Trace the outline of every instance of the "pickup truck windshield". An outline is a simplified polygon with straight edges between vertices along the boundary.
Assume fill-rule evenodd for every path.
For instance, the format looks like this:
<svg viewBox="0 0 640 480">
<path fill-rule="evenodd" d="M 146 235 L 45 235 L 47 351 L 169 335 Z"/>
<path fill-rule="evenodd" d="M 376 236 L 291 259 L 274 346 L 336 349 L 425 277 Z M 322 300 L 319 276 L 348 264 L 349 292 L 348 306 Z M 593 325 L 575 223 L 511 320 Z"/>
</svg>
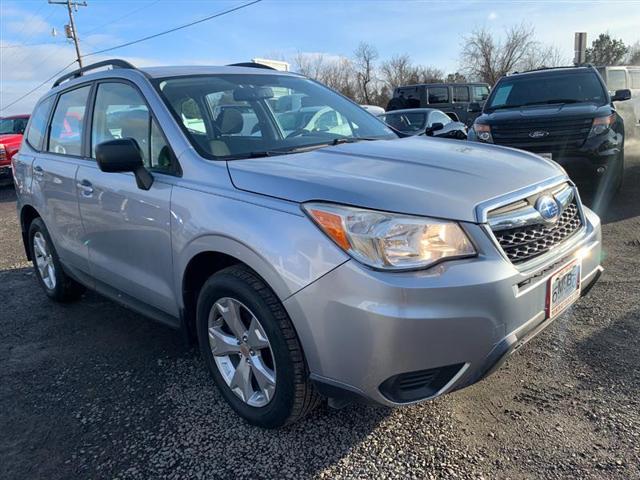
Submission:
<svg viewBox="0 0 640 480">
<path fill-rule="evenodd" d="M 193 145 L 203 156 L 213 159 L 231 159 L 283 154 L 312 148 L 354 141 L 398 138 L 396 134 L 379 120 L 355 104 L 322 85 L 303 77 L 269 74 L 221 74 L 169 78 L 157 81 L 156 86 Z"/>
<path fill-rule="evenodd" d="M 603 88 L 596 75 L 590 72 L 584 73 L 562 73 L 551 75 L 536 75 L 508 78 L 501 80 L 492 93 L 485 110 L 491 110 L 550 104 L 575 103 L 594 103 L 598 105 L 606 104 L 606 95 Z"/>
</svg>

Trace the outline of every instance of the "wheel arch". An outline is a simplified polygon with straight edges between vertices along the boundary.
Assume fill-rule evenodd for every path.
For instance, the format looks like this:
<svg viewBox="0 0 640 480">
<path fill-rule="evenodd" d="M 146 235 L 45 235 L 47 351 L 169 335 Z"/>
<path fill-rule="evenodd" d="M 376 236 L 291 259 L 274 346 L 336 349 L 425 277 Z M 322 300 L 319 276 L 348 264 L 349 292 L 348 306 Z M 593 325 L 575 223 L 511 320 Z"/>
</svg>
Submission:
<svg viewBox="0 0 640 480">
<path fill-rule="evenodd" d="M 29 238 L 28 240 L 29 229 L 31 224 L 35 218 L 41 218 L 41 216 L 37 210 L 33 206 L 26 204 L 21 208 L 20 213 L 20 221 L 23 244 L 27 258 L 28 260 L 32 260 L 31 251 L 29 247 Z"/>
<path fill-rule="evenodd" d="M 196 308 L 198 295 L 201 288 L 208 278 L 223 269 L 233 265 L 242 264 L 251 269 L 275 294 L 281 302 L 292 294 L 285 282 L 275 268 L 253 250 L 238 241 L 225 237 L 213 235 L 199 238 L 192 242 L 179 258 L 175 269 L 179 274 L 175 285 L 179 286 L 181 319 L 185 333 L 194 339 Z"/>
</svg>

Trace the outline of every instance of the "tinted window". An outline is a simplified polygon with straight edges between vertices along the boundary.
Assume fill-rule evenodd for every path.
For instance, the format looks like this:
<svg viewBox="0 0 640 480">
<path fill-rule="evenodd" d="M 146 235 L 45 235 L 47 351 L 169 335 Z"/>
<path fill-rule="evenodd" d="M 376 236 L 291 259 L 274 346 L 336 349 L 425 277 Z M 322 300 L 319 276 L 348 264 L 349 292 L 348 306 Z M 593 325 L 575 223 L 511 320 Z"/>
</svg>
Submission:
<svg viewBox="0 0 640 480">
<path fill-rule="evenodd" d="M 28 130 L 26 136 L 27 141 L 31 146 L 37 150 L 40 150 L 42 146 L 42 141 L 45 135 L 46 127 L 53 101 L 55 97 L 52 96 L 42 101 L 36 108 L 31 118 L 31 122 Z"/>
<path fill-rule="evenodd" d="M 489 88 L 483 84 L 479 86 L 471 86 L 471 101 L 476 102 L 481 102 L 485 101 L 488 97 L 489 93 Z"/>
<path fill-rule="evenodd" d="M 211 158 L 226 157 L 248 157 L 253 152 L 284 152 L 303 147 L 328 145 L 338 138 L 396 138 L 395 134 L 377 119 L 356 105 L 318 83 L 302 77 L 274 74 L 223 74 L 172 78 L 158 81 L 156 85 L 176 118 L 180 119 L 187 134 L 195 147 L 204 155 Z M 185 102 L 195 106 L 194 111 L 185 112 Z"/>
<path fill-rule="evenodd" d="M 452 122 L 452 120 L 449 116 L 442 112 L 438 111 L 435 111 L 430 114 L 429 119 L 429 126 L 433 125 L 435 123 L 441 123 L 444 125 L 443 126 L 448 124 Z"/>
<path fill-rule="evenodd" d="M 83 127 L 86 108 L 86 104 L 90 89 L 89 85 L 61 94 L 52 120 L 49 138 L 48 151 L 62 154 L 80 156 L 82 152 Z"/>
<path fill-rule="evenodd" d="M 489 103 L 490 110 L 497 107 L 506 108 L 520 106 L 536 105 L 560 103 L 577 103 L 582 102 L 593 103 L 601 105 L 605 103 L 605 93 L 595 73 L 569 73 L 553 75 L 536 75 L 508 78 L 499 82 L 492 94 Z"/>
<path fill-rule="evenodd" d="M 617 90 L 627 88 L 626 83 L 626 72 L 623 70 L 609 70 L 607 73 L 607 85 L 609 90 L 613 92 Z"/>
<path fill-rule="evenodd" d="M 3 119 L 0 119 L 0 134 L 23 134 L 28 120 L 27 118 L 7 118 Z"/>
<path fill-rule="evenodd" d="M 425 127 L 426 119 L 426 114 L 419 112 L 406 112 L 404 113 L 392 113 L 384 115 L 380 117 L 389 125 L 397 130 L 407 133 L 415 133 L 420 131 Z"/>
<path fill-rule="evenodd" d="M 456 102 L 468 102 L 469 100 L 469 91 L 468 87 L 464 86 L 454 86 L 453 89 L 453 101 Z"/>
<path fill-rule="evenodd" d="M 428 103 L 448 103 L 449 99 L 448 87 L 433 87 L 428 89 Z"/>
<path fill-rule="evenodd" d="M 132 86 L 122 83 L 101 83 L 98 87 L 94 110 L 91 135 L 92 141 L 92 156 L 95 157 L 95 147 L 100 143 L 114 139 L 133 138 L 137 143 L 141 150 L 145 166 L 150 169 L 165 169 L 171 166 L 169 149 L 158 127 L 153 119 L 141 94 Z"/>
</svg>

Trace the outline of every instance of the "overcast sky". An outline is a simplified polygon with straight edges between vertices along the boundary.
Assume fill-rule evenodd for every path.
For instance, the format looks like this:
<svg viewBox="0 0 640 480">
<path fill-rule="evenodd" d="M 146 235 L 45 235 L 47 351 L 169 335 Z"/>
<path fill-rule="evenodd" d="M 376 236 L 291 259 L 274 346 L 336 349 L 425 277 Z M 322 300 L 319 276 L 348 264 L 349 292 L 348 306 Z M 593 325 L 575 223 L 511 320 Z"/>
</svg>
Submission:
<svg viewBox="0 0 640 480">
<path fill-rule="evenodd" d="M 297 52 L 322 53 L 329 55 L 350 55 L 361 40 L 376 45 L 382 58 L 398 53 L 408 53 L 415 62 L 438 67 L 447 73 L 457 70 L 460 47 L 463 37 L 475 28 L 484 26 L 500 34 L 511 25 L 526 22 L 535 28 L 538 41 L 558 47 L 569 63 L 573 55 L 573 32 L 587 31 L 589 44 L 600 32 L 607 32 L 631 45 L 640 39 L 640 0 L 567 1 L 483 1 L 291 0 L 265 0 L 247 8 L 193 27 L 121 49 L 104 56 L 93 56 L 92 60 L 116 57 L 128 59 L 140 65 L 193 64 L 222 64 L 249 60 L 254 57 L 293 57 Z M 64 25 L 67 21 L 66 7 L 48 4 L 46 0 L 3 0 L 0 4 L 0 110 L 75 59 L 74 47 L 64 39 Z M 77 16 L 77 26 L 83 54 L 140 38 L 245 3 L 241 0 L 87 0 L 89 7 L 80 7 Z M 37 98 L 49 87 L 49 83 L 36 92 L 0 114 L 30 112 Z M 58 33 L 54 38 L 50 33 L 54 27 Z"/>
</svg>

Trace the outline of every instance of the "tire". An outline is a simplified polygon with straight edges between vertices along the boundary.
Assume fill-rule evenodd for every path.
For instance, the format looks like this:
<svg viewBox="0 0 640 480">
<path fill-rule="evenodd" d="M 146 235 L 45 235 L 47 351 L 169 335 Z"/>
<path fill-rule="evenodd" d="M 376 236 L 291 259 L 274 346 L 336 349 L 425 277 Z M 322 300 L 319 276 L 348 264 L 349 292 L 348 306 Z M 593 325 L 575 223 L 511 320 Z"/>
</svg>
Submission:
<svg viewBox="0 0 640 480">
<path fill-rule="evenodd" d="M 38 281 L 48 297 L 59 302 L 69 302 L 77 299 L 86 291 L 85 287 L 71 278 L 65 273 L 48 231 L 44 223 L 41 218 L 36 218 L 31 222 L 28 235 L 29 243 L 29 247 L 34 268 Z M 43 265 L 42 260 L 46 264 L 44 268 L 39 267 Z M 46 276 L 43 276 L 43 271 L 46 271 Z"/>
<path fill-rule="evenodd" d="M 234 411 L 251 424 L 265 428 L 277 428 L 299 420 L 316 407 L 321 399 L 310 381 L 302 349 L 290 319 L 281 303 L 268 286 L 248 266 L 236 265 L 220 271 L 209 278 L 202 287 L 198 297 L 196 325 L 200 350 L 210 372 L 221 393 Z M 243 324 L 230 329 L 226 316 L 235 307 Z M 247 352 L 248 345 L 253 345 L 260 332 L 266 336 L 266 344 L 262 336 L 261 350 Z M 236 378 L 246 378 L 240 372 L 250 370 L 250 382 L 236 381 Z M 248 328 L 247 335 L 237 335 L 232 332 Z M 242 351 L 225 356 L 222 352 L 237 349 Z M 260 331 L 251 328 L 255 320 L 259 323 Z M 250 385 L 246 388 L 239 388 L 238 384 Z M 240 343 L 238 347 L 233 347 L 233 342 Z M 265 376 L 261 373 L 266 371 L 270 374 Z M 258 383 L 258 377 L 262 378 L 262 383 Z M 236 369 L 232 374 L 230 366 Z M 268 390 L 274 384 L 274 391 Z M 212 352 L 216 348 L 217 356 Z"/>
</svg>

